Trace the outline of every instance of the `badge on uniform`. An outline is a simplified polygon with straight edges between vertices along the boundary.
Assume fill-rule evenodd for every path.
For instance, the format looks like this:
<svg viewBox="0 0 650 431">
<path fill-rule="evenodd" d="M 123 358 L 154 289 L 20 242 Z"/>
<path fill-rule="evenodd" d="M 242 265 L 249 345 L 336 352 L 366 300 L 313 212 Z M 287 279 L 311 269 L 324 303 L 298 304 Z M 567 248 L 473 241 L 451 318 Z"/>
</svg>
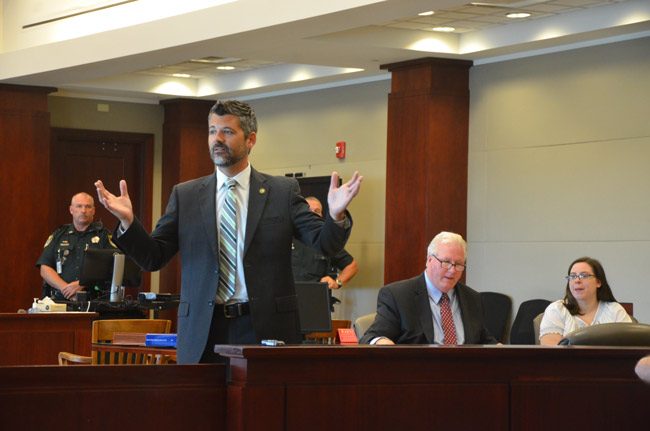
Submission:
<svg viewBox="0 0 650 431">
<path fill-rule="evenodd" d="M 98 244 L 100 240 L 99 236 L 95 236 L 91 238 L 91 242 L 94 244 Z"/>
</svg>

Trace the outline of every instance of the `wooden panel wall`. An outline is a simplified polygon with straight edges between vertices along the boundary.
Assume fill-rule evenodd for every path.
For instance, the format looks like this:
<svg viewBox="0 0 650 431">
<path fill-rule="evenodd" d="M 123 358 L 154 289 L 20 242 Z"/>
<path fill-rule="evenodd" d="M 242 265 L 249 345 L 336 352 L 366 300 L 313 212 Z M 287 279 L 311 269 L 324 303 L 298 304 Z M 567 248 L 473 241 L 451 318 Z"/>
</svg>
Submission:
<svg viewBox="0 0 650 431">
<path fill-rule="evenodd" d="M 5 85 L 0 84 L 0 145 L 2 181 L 0 181 L 0 201 L 3 209 L 0 213 L 0 226 L 2 226 L 2 239 L 0 243 L 0 273 L 2 277 L 2 294 L 0 298 L 0 312 L 14 312 L 20 308 L 28 308 L 35 297 L 41 295 L 41 279 L 38 271 L 34 265 L 39 256 L 49 232 L 49 166 L 50 120 L 47 104 L 47 94 L 56 90 L 52 88 Z"/>
<path fill-rule="evenodd" d="M 388 69 L 392 74 L 391 92 L 388 101 L 385 260 L 384 282 L 386 283 L 414 276 L 424 271 L 427 245 L 436 234 L 443 230 L 456 232 L 466 237 L 469 100 L 469 70 L 472 62 L 430 58 L 406 62 L 383 65 L 382 69 Z"/>
<path fill-rule="evenodd" d="M 98 313 L 36 313 L 32 314 L 14 313 L 0 313 L 0 365 L 58 365 L 58 352 L 64 351 L 90 357 L 91 351 L 91 339 L 92 321 L 98 318 Z"/>
<path fill-rule="evenodd" d="M 222 364 L 203 364 L 199 365 L 173 365 L 153 366 L 131 365 L 105 366 L 50 366 L 28 367 L 0 367 L 0 428 L 4 430 L 32 430 L 41 429 L 74 431 L 91 430 L 209 430 L 216 431 L 225 430 L 226 406 L 225 370 Z"/>
</svg>

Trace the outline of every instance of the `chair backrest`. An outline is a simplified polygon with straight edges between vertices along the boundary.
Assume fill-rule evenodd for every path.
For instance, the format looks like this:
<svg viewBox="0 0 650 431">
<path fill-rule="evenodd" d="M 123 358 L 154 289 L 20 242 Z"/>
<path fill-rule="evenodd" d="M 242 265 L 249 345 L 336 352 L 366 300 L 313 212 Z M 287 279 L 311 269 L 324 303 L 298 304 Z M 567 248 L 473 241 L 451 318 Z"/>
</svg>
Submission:
<svg viewBox="0 0 650 431">
<path fill-rule="evenodd" d="M 368 329 L 371 326 L 375 319 L 376 313 L 374 312 L 359 317 L 355 320 L 354 325 L 354 330 L 358 340 L 360 340 Z"/>
<path fill-rule="evenodd" d="M 326 344 L 331 345 L 336 344 L 340 344 L 340 340 L 338 336 L 338 328 L 351 328 L 351 320 L 340 320 L 332 319 L 332 330 L 328 332 L 316 332 L 310 333 L 305 335 L 305 338 L 310 341 L 314 342 L 317 344 Z"/>
<path fill-rule="evenodd" d="M 578 345 L 615 346 L 637 346 L 650 347 L 650 325 L 635 323 L 608 323 L 589 326 L 579 329 L 568 334 L 560 342 L 560 344 Z"/>
<path fill-rule="evenodd" d="M 84 356 L 75 354 L 68 352 L 62 351 L 58 353 L 58 361 L 59 365 L 65 366 L 70 365 L 90 365 L 92 362 L 92 357 L 88 356 Z"/>
<path fill-rule="evenodd" d="M 535 344 L 539 345 L 540 343 L 540 339 L 539 341 L 541 323 L 544 313 L 539 313 L 533 320 L 534 331 L 535 337 Z"/>
<path fill-rule="evenodd" d="M 532 345 L 536 344 L 535 339 L 535 330 L 533 320 L 538 314 L 543 313 L 551 301 L 543 299 L 534 299 L 522 302 L 519 307 L 512 326 L 510 334 L 510 344 L 527 344 Z"/>
<path fill-rule="evenodd" d="M 94 320 L 92 328 L 92 343 L 113 343 L 114 333 L 118 332 L 137 333 L 169 333 L 171 328 L 171 320 L 161 319 L 109 319 L 105 320 Z M 104 352 L 98 353 L 96 350 L 92 350 L 92 364 L 131 364 L 160 363 L 165 362 L 164 358 L 153 357 L 145 354 L 136 354 L 124 352 Z"/>
<path fill-rule="evenodd" d="M 482 303 L 485 325 L 489 332 L 502 343 L 506 342 L 507 331 L 509 327 L 512 310 L 512 299 L 507 295 L 496 292 L 481 292 L 480 294 Z"/>
</svg>

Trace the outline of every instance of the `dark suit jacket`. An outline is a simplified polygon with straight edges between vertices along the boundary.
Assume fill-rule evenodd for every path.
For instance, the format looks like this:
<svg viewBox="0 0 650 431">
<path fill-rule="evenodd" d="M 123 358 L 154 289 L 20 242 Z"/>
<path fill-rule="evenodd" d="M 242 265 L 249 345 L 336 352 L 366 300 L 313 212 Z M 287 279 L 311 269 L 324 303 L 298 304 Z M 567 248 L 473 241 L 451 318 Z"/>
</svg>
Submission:
<svg viewBox="0 0 650 431">
<path fill-rule="evenodd" d="M 424 274 L 413 278 L 396 282 L 381 288 L 378 297 L 377 313 L 375 320 L 359 343 L 369 343 L 372 339 L 382 336 L 390 339 L 397 344 L 434 344 L 434 338 L 433 321 Z M 496 344 L 497 340 L 491 335 L 485 327 L 483 319 L 483 311 L 479 293 L 459 282 L 454 288 L 459 302 L 464 330 L 465 344 Z"/>
<path fill-rule="evenodd" d="M 335 254 L 343 248 L 351 229 L 338 227 L 329 216 L 324 220 L 312 213 L 304 199 L 299 194 L 299 187 L 296 179 L 265 175 L 252 169 L 251 174 L 243 263 L 253 325 L 257 339 L 277 339 L 296 344 L 302 340 L 299 328 L 294 282 L 291 270 L 291 243 L 294 236 L 305 243 L 314 245 L 327 255 Z M 206 345 L 215 303 L 218 280 L 218 230 L 216 224 L 216 174 L 175 185 L 172 191 L 166 211 L 150 236 L 137 221 L 114 242 L 146 270 L 155 271 L 164 266 L 176 253 L 180 251 L 182 287 L 178 316 L 178 335 L 177 354 L 179 363 L 197 363 Z"/>
</svg>

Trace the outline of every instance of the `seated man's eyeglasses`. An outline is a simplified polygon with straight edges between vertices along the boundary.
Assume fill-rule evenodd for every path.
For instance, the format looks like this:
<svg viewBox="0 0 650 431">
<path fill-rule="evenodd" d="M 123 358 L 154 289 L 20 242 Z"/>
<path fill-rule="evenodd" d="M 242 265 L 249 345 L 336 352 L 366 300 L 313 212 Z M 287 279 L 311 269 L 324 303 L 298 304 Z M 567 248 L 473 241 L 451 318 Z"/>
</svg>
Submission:
<svg viewBox="0 0 650 431">
<path fill-rule="evenodd" d="M 574 281 L 577 279 L 583 280 L 591 277 L 595 277 L 595 275 L 594 274 L 584 273 L 574 274 L 576 273 L 572 273 L 564 277 L 568 281 Z"/>
<path fill-rule="evenodd" d="M 455 263 L 448 261 L 441 261 L 438 257 L 433 254 L 430 255 L 435 258 L 440 263 L 442 268 L 446 270 L 448 270 L 452 268 L 453 267 L 456 271 L 461 272 L 465 270 L 466 266 L 465 264 Z"/>
</svg>

